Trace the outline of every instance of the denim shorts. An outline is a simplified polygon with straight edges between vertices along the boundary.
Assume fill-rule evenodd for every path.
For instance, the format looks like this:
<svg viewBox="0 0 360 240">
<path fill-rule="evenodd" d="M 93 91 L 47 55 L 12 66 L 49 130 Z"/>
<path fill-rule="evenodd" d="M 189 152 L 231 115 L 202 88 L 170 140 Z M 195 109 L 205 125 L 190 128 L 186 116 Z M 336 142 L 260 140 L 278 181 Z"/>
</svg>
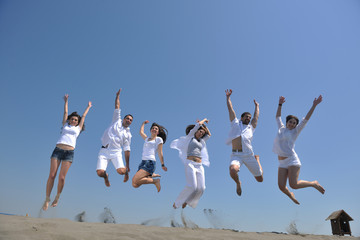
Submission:
<svg viewBox="0 0 360 240">
<path fill-rule="evenodd" d="M 152 175 L 155 171 L 156 167 L 156 162 L 152 160 L 141 160 L 143 161 L 139 164 L 138 171 L 141 169 L 145 170 L 146 171 Z"/>
<path fill-rule="evenodd" d="M 73 162 L 74 154 L 74 150 L 64 150 L 60 148 L 56 147 L 55 148 L 51 156 L 51 158 L 54 158 L 60 161 L 68 161 L 72 163 Z"/>
</svg>

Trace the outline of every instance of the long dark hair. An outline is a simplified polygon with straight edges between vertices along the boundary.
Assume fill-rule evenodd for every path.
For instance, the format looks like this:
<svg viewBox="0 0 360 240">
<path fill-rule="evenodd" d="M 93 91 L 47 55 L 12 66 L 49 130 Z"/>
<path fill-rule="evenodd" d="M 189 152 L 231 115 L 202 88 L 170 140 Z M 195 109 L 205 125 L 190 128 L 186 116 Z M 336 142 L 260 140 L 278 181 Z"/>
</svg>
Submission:
<svg viewBox="0 0 360 240">
<path fill-rule="evenodd" d="M 77 126 L 78 126 L 81 120 L 81 116 L 76 112 L 73 112 L 69 115 L 68 116 L 67 121 L 69 124 L 69 120 L 73 117 L 74 117 L 74 116 L 78 118 L 78 122 Z M 84 122 L 82 129 L 80 130 L 82 131 L 80 132 L 85 131 L 85 123 Z"/>
<path fill-rule="evenodd" d="M 151 129 L 155 126 L 157 126 L 159 129 L 158 137 L 162 138 L 163 139 L 163 143 L 167 142 L 166 141 L 167 136 L 168 132 L 168 130 L 164 127 L 154 122 L 151 126 L 150 130 L 151 132 Z"/>
<path fill-rule="evenodd" d="M 192 124 L 187 126 L 185 131 L 187 136 L 189 133 L 195 126 L 196 125 Z M 198 130 L 202 129 L 206 132 L 205 133 L 201 138 L 203 138 L 207 135 L 207 131 L 208 132 L 206 127 L 204 126 L 206 125 L 201 125 L 197 131 L 200 131 Z"/>
</svg>

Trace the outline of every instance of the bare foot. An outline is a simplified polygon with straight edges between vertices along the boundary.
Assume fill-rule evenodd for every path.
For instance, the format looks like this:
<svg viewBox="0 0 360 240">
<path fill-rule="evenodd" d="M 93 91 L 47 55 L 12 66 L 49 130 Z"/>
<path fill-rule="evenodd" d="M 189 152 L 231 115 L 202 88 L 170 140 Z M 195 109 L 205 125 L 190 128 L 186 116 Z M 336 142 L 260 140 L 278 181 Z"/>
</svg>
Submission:
<svg viewBox="0 0 360 240">
<path fill-rule="evenodd" d="M 129 175 L 127 171 L 124 176 L 124 178 L 123 182 L 127 182 L 129 179 Z"/>
<path fill-rule="evenodd" d="M 50 197 L 46 197 L 46 199 L 43 204 L 42 209 L 45 211 L 48 209 L 50 200 Z"/>
<path fill-rule="evenodd" d="M 54 200 L 51 205 L 52 207 L 56 207 L 58 205 L 59 197 L 60 199 L 60 194 L 57 194 Z"/>
<path fill-rule="evenodd" d="M 290 198 L 294 203 L 299 205 L 300 204 L 296 199 L 293 192 L 290 192 L 290 197 L 289 195 Z"/>
<path fill-rule="evenodd" d="M 153 178 L 160 177 L 162 176 L 159 174 L 153 173 L 151 177 Z"/>
<path fill-rule="evenodd" d="M 236 192 L 238 196 L 241 196 L 242 192 L 241 185 L 241 181 L 239 181 L 236 185 Z"/>
<path fill-rule="evenodd" d="M 105 185 L 108 187 L 110 187 L 109 176 L 109 175 L 107 172 L 105 178 L 104 176 Z"/>
<path fill-rule="evenodd" d="M 184 209 L 187 205 L 187 203 L 186 202 L 182 204 L 182 208 Z"/>
<path fill-rule="evenodd" d="M 156 179 L 155 178 L 154 183 L 156 187 L 158 192 L 160 192 L 161 188 L 160 181 L 160 179 Z"/>
<path fill-rule="evenodd" d="M 325 193 L 325 189 L 320 185 L 318 181 L 313 181 L 314 186 L 313 187 L 317 189 L 320 193 L 324 194 Z"/>
</svg>

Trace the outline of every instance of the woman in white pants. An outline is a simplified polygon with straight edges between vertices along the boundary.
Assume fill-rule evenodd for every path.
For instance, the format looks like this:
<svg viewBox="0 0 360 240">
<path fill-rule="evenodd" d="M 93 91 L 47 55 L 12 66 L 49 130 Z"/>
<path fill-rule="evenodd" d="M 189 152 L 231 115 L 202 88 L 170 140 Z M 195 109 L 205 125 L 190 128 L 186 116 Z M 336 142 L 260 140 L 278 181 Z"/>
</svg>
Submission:
<svg viewBox="0 0 360 240">
<path fill-rule="evenodd" d="M 210 164 L 207 150 L 205 141 L 209 139 L 211 135 L 209 129 L 203 124 L 209 122 L 206 118 L 200 121 L 197 121 L 196 125 L 189 125 L 186 129 L 186 133 L 187 135 L 175 140 L 171 143 L 170 147 L 179 151 L 179 155 L 185 166 L 186 186 L 175 201 L 173 205 L 175 209 L 180 207 L 184 208 L 188 205 L 194 208 L 197 206 L 199 200 L 203 193 L 205 189 L 205 174 L 204 169 L 202 165 L 209 166 Z"/>
</svg>

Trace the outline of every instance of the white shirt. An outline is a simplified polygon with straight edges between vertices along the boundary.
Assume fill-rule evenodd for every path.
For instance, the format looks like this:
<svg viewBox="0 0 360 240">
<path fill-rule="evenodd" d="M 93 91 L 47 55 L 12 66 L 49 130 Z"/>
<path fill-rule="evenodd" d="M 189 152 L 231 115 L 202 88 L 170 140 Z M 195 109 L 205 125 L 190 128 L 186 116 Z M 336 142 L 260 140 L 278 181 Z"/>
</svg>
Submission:
<svg viewBox="0 0 360 240">
<path fill-rule="evenodd" d="M 155 151 L 156 151 L 159 144 L 163 144 L 163 139 L 159 137 L 157 137 L 153 140 L 149 141 L 149 138 L 146 138 L 143 146 L 142 159 L 143 160 L 151 160 L 156 161 L 155 155 Z"/>
<path fill-rule="evenodd" d="M 62 127 L 61 134 L 61 135 L 58 141 L 57 140 L 57 144 L 63 144 L 71 146 L 75 148 L 76 144 L 76 140 L 79 135 L 81 131 L 80 127 L 78 126 L 72 126 L 67 123 L 64 123 L 66 124 Z"/>
<path fill-rule="evenodd" d="M 104 146 L 108 145 L 108 149 L 110 150 L 114 150 L 121 151 L 122 148 L 125 151 L 130 151 L 130 147 L 131 141 L 132 136 L 129 127 L 124 128 L 122 124 L 121 113 L 120 115 L 121 111 L 120 109 L 115 109 L 113 115 L 112 121 L 110 126 L 106 129 L 101 139 L 102 145 Z"/>
<path fill-rule="evenodd" d="M 186 164 L 188 147 L 191 140 L 196 132 L 200 127 L 200 125 L 198 122 L 192 130 L 185 136 L 183 136 L 178 139 L 173 140 L 170 145 L 170 148 L 177 149 L 179 152 L 179 156 L 183 163 Z M 200 142 L 202 146 L 201 152 L 201 156 L 202 164 L 208 167 L 210 165 L 208 153 L 205 140 L 206 142 L 210 137 L 211 136 L 207 135 L 201 139 Z"/>
<path fill-rule="evenodd" d="M 231 145 L 233 140 L 241 135 L 242 152 L 245 154 L 254 154 L 253 151 L 251 141 L 252 143 L 253 133 L 255 132 L 255 128 L 250 124 L 246 125 L 239 121 L 239 119 L 235 118 L 231 123 L 231 128 L 229 134 L 229 136 L 226 142 L 227 145 Z"/>
<path fill-rule="evenodd" d="M 278 130 L 273 146 L 273 152 L 279 156 L 286 157 L 297 156 L 297 155 L 294 149 L 295 147 L 295 142 L 298 136 L 302 130 L 305 126 L 308 120 L 307 121 L 304 117 L 302 120 L 295 128 L 290 130 L 291 129 L 286 128 L 281 119 L 281 117 L 277 117 L 276 120 L 278 126 Z"/>
</svg>

